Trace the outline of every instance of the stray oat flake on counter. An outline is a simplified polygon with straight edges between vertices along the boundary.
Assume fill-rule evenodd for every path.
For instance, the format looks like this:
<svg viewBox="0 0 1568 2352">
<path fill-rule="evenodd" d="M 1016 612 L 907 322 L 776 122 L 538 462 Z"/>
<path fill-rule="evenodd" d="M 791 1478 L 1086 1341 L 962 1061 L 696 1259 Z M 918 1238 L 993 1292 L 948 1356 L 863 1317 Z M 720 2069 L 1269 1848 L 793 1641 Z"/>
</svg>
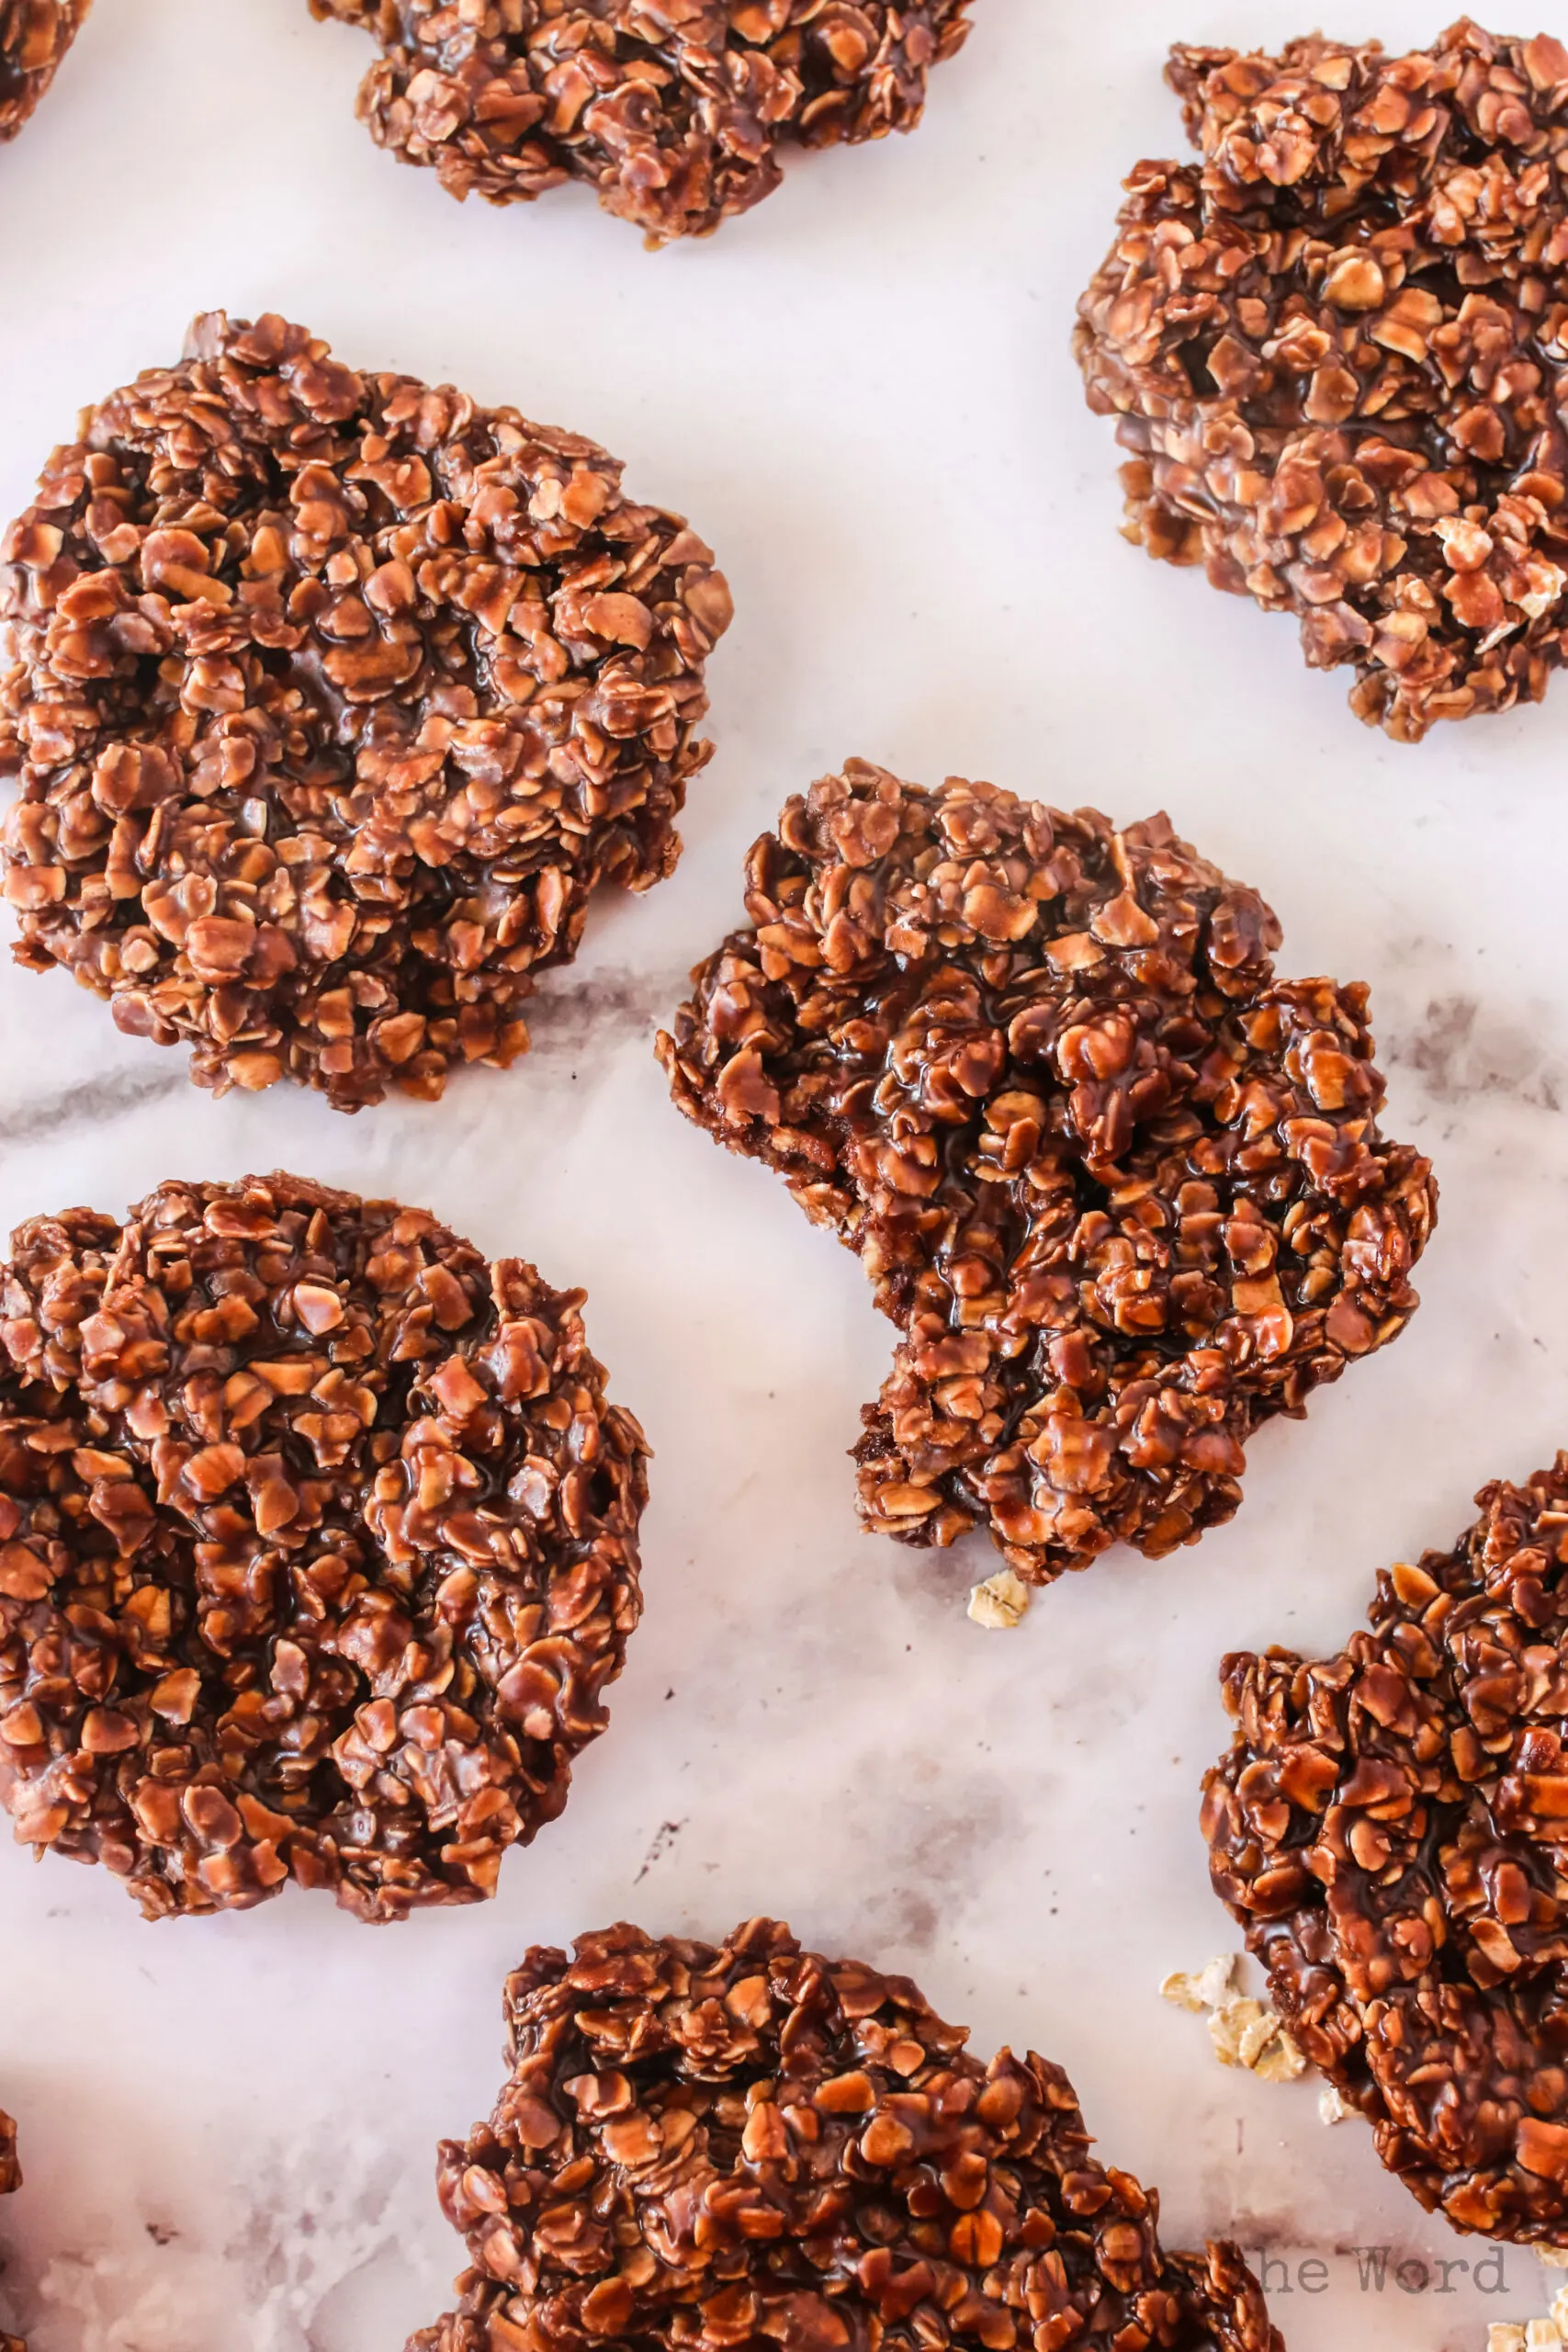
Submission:
<svg viewBox="0 0 1568 2352">
<path fill-rule="evenodd" d="M 1296 2081 L 1307 2069 L 1307 2062 L 1275 2011 L 1241 1992 L 1235 1982 L 1239 1963 L 1235 1954 L 1213 1959 L 1199 1973 L 1174 1972 L 1163 1980 L 1159 1988 L 1162 1998 L 1194 2014 L 1206 2014 L 1212 2043 L 1220 2064 L 1250 2071 L 1268 2082 Z"/>
</svg>

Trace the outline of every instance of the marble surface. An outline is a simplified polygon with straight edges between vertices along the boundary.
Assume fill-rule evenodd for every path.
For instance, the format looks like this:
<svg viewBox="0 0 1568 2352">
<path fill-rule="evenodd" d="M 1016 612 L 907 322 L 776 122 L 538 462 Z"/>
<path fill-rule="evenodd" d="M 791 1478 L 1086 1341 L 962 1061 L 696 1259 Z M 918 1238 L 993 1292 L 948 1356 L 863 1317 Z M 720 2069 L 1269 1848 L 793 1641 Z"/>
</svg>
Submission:
<svg viewBox="0 0 1568 2352">
<path fill-rule="evenodd" d="M 1159 2004 L 1156 1981 L 1235 1940 L 1209 1893 L 1195 1818 L 1198 1774 L 1224 1739 L 1213 1668 L 1224 1648 L 1273 1639 L 1333 1645 L 1363 1606 L 1376 1564 L 1457 1532 L 1484 1476 L 1526 1474 L 1568 1437 L 1568 1027 L 1562 990 L 1568 681 L 1543 707 L 1395 749 L 1350 719 L 1340 683 L 1305 673 L 1290 626 L 1147 562 L 1119 540 L 1110 433 L 1084 411 L 1065 346 L 1073 297 L 1106 242 L 1120 172 L 1179 138 L 1158 68 L 1173 23 L 1161 1 L 978 0 L 969 50 L 942 74 L 920 137 L 816 161 L 714 244 L 654 256 L 574 192 L 509 216 L 464 209 L 376 153 L 351 116 L 366 45 L 291 0 L 102 0 L 52 96 L 0 170 L 0 507 L 11 512 L 79 404 L 175 352 L 197 308 L 285 309 L 358 363 L 400 366 L 595 434 L 626 458 L 637 489 L 685 509 L 721 552 L 739 616 L 711 669 L 717 759 L 694 790 L 680 872 L 649 900 L 604 906 L 578 967 L 546 984 L 527 1062 L 351 1119 L 285 1092 L 214 1103 L 63 980 L 0 971 L 0 1224 L 70 1202 L 118 1209 L 166 1173 L 225 1175 L 276 1165 L 429 1204 L 479 1242 L 588 1285 L 590 1336 L 657 1447 L 644 1626 L 565 1819 L 506 1865 L 494 1905 L 376 1933 L 298 1894 L 245 1917 L 150 1928 L 106 1876 L 0 1846 L 0 2097 L 22 2120 L 28 2186 L 0 2214 L 0 2304 L 49 2352 L 389 2352 L 440 2309 L 459 2252 L 431 2191 L 434 2143 L 487 2109 L 498 2082 L 500 1979 L 525 1947 L 620 1917 L 696 1933 L 772 1908 L 813 1943 L 908 1969 L 982 2047 L 1032 2042 L 1069 2066 L 1105 2154 L 1161 2186 L 1172 2242 L 1224 2229 L 1267 2251 L 1291 2352 L 1480 2352 L 1486 2320 L 1543 2308 L 1543 2275 L 1514 2254 L 1497 2294 L 1451 2265 L 1479 2258 L 1382 2177 L 1362 2126 L 1323 2127 L 1311 2086 L 1270 2087 L 1219 2070 L 1199 2023 Z M 1370 979 L 1396 1132 L 1434 1154 L 1444 1207 L 1409 1335 L 1255 1445 L 1239 1521 L 1163 1566 L 1115 1554 L 1004 1637 L 968 1625 L 962 1597 L 990 1553 L 919 1555 L 856 1532 L 846 1451 L 889 1350 L 854 1261 L 808 1227 L 772 1178 L 720 1154 L 670 1111 L 649 1045 L 685 968 L 738 911 L 740 854 L 785 794 L 855 751 L 928 781 L 956 771 L 1134 818 L 1162 805 L 1210 855 L 1264 888 L 1285 922 L 1284 969 Z M 1302 28 L 1288 6 L 1193 0 L 1178 28 L 1192 39 L 1280 39 Z M 1429 39 L 1430 11 L 1386 0 L 1385 37 Z"/>
</svg>

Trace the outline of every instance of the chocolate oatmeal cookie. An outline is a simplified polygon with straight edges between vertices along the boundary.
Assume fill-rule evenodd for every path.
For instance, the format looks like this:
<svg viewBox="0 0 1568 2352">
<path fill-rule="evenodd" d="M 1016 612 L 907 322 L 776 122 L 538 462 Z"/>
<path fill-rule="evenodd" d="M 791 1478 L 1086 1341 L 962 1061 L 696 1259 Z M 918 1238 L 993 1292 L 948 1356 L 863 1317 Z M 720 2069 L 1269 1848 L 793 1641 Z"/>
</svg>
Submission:
<svg viewBox="0 0 1568 2352">
<path fill-rule="evenodd" d="M 640 1613 L 637 1534 L 646 1494 L 646 1446 L 635 1419 L 604 1400 L 604 1372 L 586 1347 L 579 1292 L 556 1292 L 519 1259 L 491 1263 L 426 1214 L 279 1175 L 224 1184 L 164 1183 L 121 1224 L 83 1209 L 22 1226 L 0 1277 L 0 1788 L 21 1842 L 110 1867 L 152 1917 L 254 1906 L 292 1878 L 373 1922 L 493 1894 L 502 1856 L 562 1811 L 573 1757 L 606 1726 L 603 1690 L 619 1671 Z"/>
<path fill-rule="evenodd" d="M 703 666 L 732 608 L 709 549 L 676 515 L 626 500 L 617 463 L 592 443 L 403 376 L 355 374 L 302 329 L 270 315 L 251 325 L 214 313 L 195 322 L 185 360 L 108 397 L 49 463 L 35 502 L 0 545 L 0 610 L 17 661 L 0 679 L 0 772 L 19 777 L 22 797 L 6 817 L 0 865 L 29 969 L 62 966 L 109 1001 L 126 1032 L 190 1047 L 193 1079 L 220 1091 L 297 1080 L 349 1111 L 397 1089 L 434 1097 L 454 1064 L 505 1064 L 528 1045 L 521 1010 L 539 970 L 574 956 L 596 884 L 644 890 L 672 870 L 686 780 L 705 762 Z"/>
<path fill-rule="evenodd" d="M 1459 2230 L 1568 2247 L 1568 1453 L 1521 1487 L 1497 1480 L 1477 1496 L 1481 1516 L 1451 1549 L 1382 1571 L 1368 1622 L 1335 1657 L 1308 1661 L 1281 1649 L 1224 1660 L 1224 1700 L 1237 1724 L 1230 1752 L 1205 1781 L 1204 1821 L 1213 1883 L 1268 1969 L 1271 1995 L 1297 2043 L 1370 2121 L 1382 2163 Z"/>
<path fill-rule="evenodd" d="M 609 2338 L 668 2352 L 775 2346 L 793 2352 L 928 2352 L 942 2345 L 999 2352 L 1071 2346 L 1075 2352 L 1284 2352 L 1258 2285 L 1234 2245 L 1212 2243 L 1203 2255 L 1168 2254 L 1158 2244 L 1158 2196 L 1095 2160 L 1073 2089 L 1059 2066 L 1004 2050 L 985 2065 L 906 1979 L 803 1951 L 784 1926 L 761 1918 L 739 1926 L 720 1949 L 620 1926 L 579 1939 L 570 1962 L 560 1950 L 534 1949 L 506 1984 L 509 2078 L 489 2123 L 441 2149 L 438 2176 L 444 2211 L 468 2245 L 458 2309 L 410 2340 L 408 2352 L 493 2352 L 547 2345 L 570 2352 Z"/>
<path fill-rule="evenodd" d="M 1408 1278 L 1436 1216 L 1436 1189 L 1427 1159 L 1382 1137 L 1365 987 L 1274 978 L 1279 923 L 1260 898 L 1196 855 L 1160 816 L 1121 831 L 1093 809 L 1067 814 L 959 778 L 930 792 L 857 762 L 791 802 L 747 861 L 749 924 L 694 972 L 695 992 L 658 1046 L 679 1107 L 720 1141 L 778 1169 L 804 1209 L 857 1250 L 902 1339 L 857 1451 L 863 1523 L 912 1544 L 946 1544 L 981 1523 L 1021 1579 L 1043 1585 L 1122 1540 L 1159 1556 L 1236 1510 L 1247 1437 L 1275 1414 L 1300 1416 L 1313 1389 L 1395 1336 L 1418 1303 Z"/>
<path fill-rule="evenodd" d="M 22 2174 L 17 2153 L 17 2128 L 15 2122 L 4 2110 L 0 2110 L 0 2195 L 14 2193 L 22 2184 Z M 28 2352 L 22 2340 L 0 2329 L 0 2352 Z"/>
<path fill-rule="evenodd" d="M 0 0 L 0 144 L 13 139 L 23 127 L 48 89 L 62 61 L 78 33 L 92 0 Z"/>
<path fill-rule="evenodd" d="M 495 204 L 530 200 L 571 178 L 589 183 L 604 209 L 642 228 L 649 244 L 714 232 L 727 217 L 750 209 L 781 185 L 780 150 L 868 141 L 919 123 L 931 66 L 955 54 L 968 34 L 967 0 L 482 0 L 469 7 L 446 0 L 310 0 L 317 17 L 338 17 L 376 34 L 384 52 L 363 82 L 358 110 L 377 142 L 405 162 L 434 166 L 444 187 L 461 199 L 475 192 Z"/>
<path fill-rule="evenodd" d="M 1168 71 L 1202 163 L 1144 162 L 1131 175 L 1114 245 L 1080 303 L 1076 345 L 1091 407 L 1120 418 L 1130 537 L 1156 557 L 1206 566 L 1211 582 L 1297 615 L 1308 663 L 1354 669 L 1353 710 L 1400 741 L 1416 741 L 1431 724 L 1539 699 L 1563 654 L 1568 619 L 1568 447 L 1561 413 L 1568 387 L 1568 50 L 1557 38 L 1501 39 L 1461 18 L 1429 49 L 1400 56 L 1310 37 L 1275 56 L 1182 45 Z"/>
</svg>

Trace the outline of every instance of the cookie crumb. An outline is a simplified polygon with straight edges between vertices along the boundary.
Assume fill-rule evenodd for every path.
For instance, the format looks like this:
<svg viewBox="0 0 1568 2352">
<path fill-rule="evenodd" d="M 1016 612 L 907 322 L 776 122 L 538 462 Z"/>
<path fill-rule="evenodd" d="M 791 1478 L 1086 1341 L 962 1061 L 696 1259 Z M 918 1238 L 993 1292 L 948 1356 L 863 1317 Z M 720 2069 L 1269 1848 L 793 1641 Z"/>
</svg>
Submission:
<svg viewBox="0 0 1568 2352">
<path fill-rule="evenodd" d="M 1236 1990 L 1235 1980 L 1240 1956 L 1217 1956 L 1199 1973 L 1172 1973 L 1161 1982 L 1161 1997 L 1192 2013 L 1208 2012 L 1208 2029 L 1216 2055 L 1224 2065 L 1245 2069 L 1269 2082 L 1299 2079 L 1309 2064 L 1276 2013 L 1259 2001 Z"/>
<path fill-rule="evenodd" d="M 1031 1604 L 1032 1589 L 1011 1569 L 1004 1569 L 972 1587 L 966 1612 L 972 1622 L 987 1630 L 1014 1630 L 1021 1622 Z"/>
</svg>

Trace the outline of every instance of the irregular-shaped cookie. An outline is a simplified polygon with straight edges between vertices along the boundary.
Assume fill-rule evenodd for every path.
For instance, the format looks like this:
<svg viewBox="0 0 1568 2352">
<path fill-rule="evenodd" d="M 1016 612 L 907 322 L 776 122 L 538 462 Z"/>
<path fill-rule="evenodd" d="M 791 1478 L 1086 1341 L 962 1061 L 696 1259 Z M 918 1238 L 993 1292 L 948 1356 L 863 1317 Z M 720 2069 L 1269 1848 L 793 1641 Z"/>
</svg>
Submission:
<svg viewBox="0 0 1568 2352">
<path fill-rule="evenodd" d="M 1353 669 L 1355 712 L 1401 741 L 1417 741 L 1432 724 L 1540 698 L 1568 631 L 1568 445 L 1560 413 L 1568 316 L 1568 50 L 1557 38 L 1503 39 L 1462 18 L 1428 49 L 1402 55 L 1309 37 L 1278 55 L 1178 46 L 1168 70 L 1201 163 L 1141 162 L 1129 179 L 1115 243 L 1081 301 L 1076 345 L 1092 408 L 1119 417 L 1130 537 L 1159 558 L 1205 565 L 1213 583 L 1298 616 L 1308 663 Z"/>
<path fill-rule="evenodd" d="M 1234 1513 L 1250 1433 L 1397 1334 L 1418 1302 L 1408 1278 L 1436 1215 L 1428 1161 L 1382 1136 L 1364 987 L 1274 977 L 1279 924 L 1260 898 L 1196 855 L 1161 817 L 1121 831 L 1092 808 L 1068 814 L 958 778 L 929 792 L 857 762 L 792 801 L 747 861 L 747 926 L 694 972 L 695 991 L 659 1046 L 678 1106 L 725 1145 L 777 1168 L 806 1211 L 857 1250 L 902 1340 L 857 1452 L 864 1524 L 914 1544 L 947 1544 L 978 1522 L 1025 1582 L 1043 1584 L 1122 1540 L 1157 1556 Z"/>
<path fill-rule="evenodd" d="M 0 144 L 17 136 L 49 88 L 61 63 L 87 15 L 92 0 L 0 0 Z"/>
<path fill-rule="evenodd" d="M 1335 1657 L 1309 1661 L 1282 1649 L 1226 1658 L 1224 1690 L 1236 1726 L 1231 1749 L 1205 1782 L 1204 1823 L 1214 1884 L 1269 1970 L 1270 1994 L 1297 2043 L 1372 2126 L 1379 2156 L 1421 2201 L 1461 2229 L 1558 2247 L 1568 2242 L 1568 1453 L 1521 1487 L 1497 1480 L 1478 1494 L 1479 1518 L 1452 1548 L 1381 1571 L 1368 1622 Z"/>
<path fill-rule="evenodd" d="M 384 53 L 363 82 L 358 110 L 377 142 L 405 162 L 434 167 L 444 187 L 461 199 L 474 192 L 497 204 L 530 200 L 571 178 L 593 187 L 604 208 L 642 228 L 649 244 L 714 232 L 726 218 L 750 209 L 781 185 L 780 151 L 872 140 L 919 123 L 931 66 L 955 54 L 968 34 L 967 0 L 310 0 L 316 17 L 338 17 L 377 34 Z"/>
</svg>

